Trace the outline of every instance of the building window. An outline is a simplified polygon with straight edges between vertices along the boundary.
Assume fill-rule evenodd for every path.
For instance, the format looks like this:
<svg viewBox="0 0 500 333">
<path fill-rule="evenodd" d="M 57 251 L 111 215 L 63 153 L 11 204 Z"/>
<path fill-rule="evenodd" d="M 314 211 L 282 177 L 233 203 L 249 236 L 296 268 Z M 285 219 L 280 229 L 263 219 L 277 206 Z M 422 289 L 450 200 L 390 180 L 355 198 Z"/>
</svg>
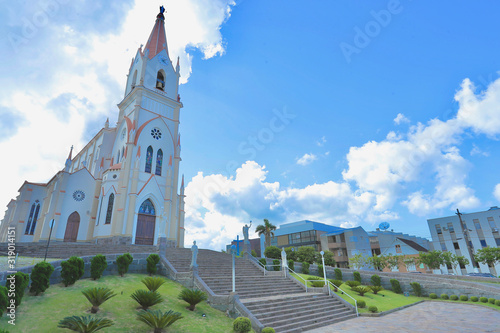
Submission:
<svg viewBox="0 0 500 333">
<path fill-rule="evenodd" d="M 437 234 L 442 234 L 442 230 L 440 225 L 439 224 L 435 226 L 436 228 Z"/>
<path fill-rule="evenodd" d="M 31 207 L 31 208 L 28 220 L 25 231 L 25 234 L 28 235 L 28 234 L 33 235 L 36 227 L 36 220 L 37 220 L 40 208 L 40 204 L 38 200 L 36 200 L 34 204 Z"/>
<path fill-rule="evenodd" d="M 481 238 L 480 243 L 482 247 L 483 248 L 487 247 L 486 241 L 483 239 L 482 240 Z"/>
<path fill-rule="evenodd" d="M 500 238 L 495 238 L 496 243 L 497 247 L 500 247 Z"/>
<path fill-rule="evenodd" d="M 156 88 L 163 91 L 164 91 L 165 84 L 165 80 L 164 75 L 161 70 L 157 73 Z"/>
<path fill-rule="evenodd" d="M 448 251 L 447 250 L 445 243 L 440 243 L 442 251 L 444 252 Z"/>
<path fill-rule="evenodd" d="M 106 216 L 105 224 L 110 224 L 111 222 L 112 213 L 113 209 L 114 201 L 114 195 L 115 194 L 111 193 L 108 200 L 108 204 Z"/>
<path fill-rule="evenodd" d="M 140 214 L 152 215 L 156 215 L 155 213 L 155 209 L 153 203 L 148 199 L 141 204 L 139 211 Z"/>
<path fill-rule="evenodd" d="M 455 250 L 459 250 L 460 249 L 459 246 L 458 242 L 455 242 L 453 243 L 454 247 Z"/>
<path fill-rule="evenodd" d="M 156 175 L 161 176 L 162 170 L 162 166 L 163 154 L 161 149 L 159 149 L 157 153 L 156 167 L 155 172 Z"/>
<path fill-rule="evenodd" d="M 396 244 L 395 247 L 396 253 L 402 253 L 401 246 L 400 244 Z"/>
<path fill-rule="evenodd" d="M 489 217 L 487 218 L 491 229 L 495 229 L 496 228 L 496 224 L 493 217 Z"/>
<path fill-rule="evenodd" d="M 454 233 L 454 228 L 452 223 L 448 223 L 447 226 L 450 233 Z"/>
<path fill-rule="evenodd" d="M 153 153 L 153 149 L 150 145 L 147 149 L 146 158 L 145 172 L 150 173 L 151 173 L 152 163 Z"/>
<path fill-rule="evenodd" d="M 481 227 L 480 223 L 478 219 L 474 219 L 473 221 L 476 229 L 479 230 L 481 229 Z"/>
</svg>

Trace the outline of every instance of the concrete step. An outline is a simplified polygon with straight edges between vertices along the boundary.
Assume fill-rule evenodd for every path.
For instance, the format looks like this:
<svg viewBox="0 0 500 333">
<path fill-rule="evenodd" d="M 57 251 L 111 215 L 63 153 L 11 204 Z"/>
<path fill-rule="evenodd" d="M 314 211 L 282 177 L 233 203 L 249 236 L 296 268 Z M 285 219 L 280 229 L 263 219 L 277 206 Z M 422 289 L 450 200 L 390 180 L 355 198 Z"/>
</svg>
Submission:
<svg viewBox="0 0 500 333">
<path fill-rule="evenodd" d="M 346 316 L 351 317 L 352 312 L 347 309 L 341 311 L 337 311 L 333 313 L 327 310 L 318 311 L 313 313 L 309 313 L 300 311 L 296 312 L 295 311 L 284 316 L 278 316 L 270 318 L 262 318 L 257 317 L 262 324 L 269 327 L 273 327 L 277 332 L 296 329 L 300 326 L 301 327 L 319 324 L 322 326 L 326 320 L 337 320 L 342 319 Z"/>
</svg>

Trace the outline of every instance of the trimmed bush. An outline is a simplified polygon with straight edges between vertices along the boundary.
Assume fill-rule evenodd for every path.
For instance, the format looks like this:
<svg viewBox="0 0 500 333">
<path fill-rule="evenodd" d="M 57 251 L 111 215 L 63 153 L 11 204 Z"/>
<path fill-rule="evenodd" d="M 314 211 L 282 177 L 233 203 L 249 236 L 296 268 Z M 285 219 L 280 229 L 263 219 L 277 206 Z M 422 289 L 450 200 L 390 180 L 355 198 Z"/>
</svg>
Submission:
<svg viewBox="0 0 500 333">
<path fill-rule="evenodd" d="M 259 261 L 264 269 L 268 269 L 266 268 L 267 262 L 268 261 L 264 258 L 261 258 L 260 260 L 259 258 Z"/>
<path fill-rule="evenodd" d="M 460 297 L 460 301 L 468 301 L 468 296 L 464 295 L 461 295 Z"/>
<path fill-rule="evenodd" d="M 290 269 L 294 271 L 295 269 L 294 265 L 294 261 L 290 259 L 289 261 L 288 259 L 288 266 Z"/>
<path fill-rule="evenodd" d="M 323 269 L 324 269 L 323 265 L 318 265 L 318 276 L 322 277 L 322 278 L 324 277 L 324 273 Z"/>
<path fill-rule="evenodd" d="M 245 317 L 237 317 L 233 322 L 233 330 L 237 333 L 246 333 L 251 331 L 251 320 Z"/>
<path fill-rule="evenodd" d="M 267 328 L 262 329 L 261 333 L 275 333 L 275 330 L 274 329 L 270 327 L 265 327 Z"/>
<path fill-rule="evenodd" d="M 342 276 L 342 272 L 339 268 L 335 268 L 334 271 L 335 276 L 335 280 L 341 280 L 342 282 L 343 278 Z"/>
<path fill-rule="evenodd" d="M 450 301 L 451 300 L 455 301 L 459 299 L 460 298 L 456 295 L 451 295 L 450 297 Z"/>
<path fill-rule="evenodd" d="M 500 300 L 496 300 L 495 303 L 496 306 L 500 306 Z"/>
<path fill-rule="evenodd" d="M 354 273 L 353 271 L 354 281 L 358 281 L 361 285 L 361 276 L 359 272 L 355 271 Z"/>
<path fill-rule="evenodd" d="M 323 287 L 325 285 L 324 280 L 313 280 L 315 281 L 311 281 L 312 288 L 313 287 Z"/>
<path fill-rule="evenodd" d="M 365 308 L 366 306 L 366 302 L 363 300 L 358 300 L 357 303 L 358 308 Z"/>
<path fill-rule="evenodd" d="M 369 306 L 368 309 L 370 312 L 374 313 L 378 312 L 378 308 L 375 306 Z"/>
<path fill-rule="evenodd" d="M 372 285 L 375 286 L 381 286 L 381 280 L 380 276 L 379 276 L 375 274 L 371 276 L 370 280 Z"/>
<path fill-rule="evenodd" d="M 131 253 L 126 253 L 117 257 L 116 261 L 118 268 L 119 275 L 123 277 L 128 271 L 129 267 L 129 266 L 133 261 L 133 257 L 129 254 Z"/>
<path fill-rule="evenodd" d="M 436 295 L 438 294 L 432 293 L 428 296 L 432 299 L 437 299 L 438 296 Z"/>
<path fill-rule="evenodd" d="M 98 254 L 91 259 L 90 274 L 92 279 L 95 280 L 99 279 L 102 275 L 104 271 L 107 267 L 107 263 L 106 258 L 104 255 Z"/>
<path fill-rule="evenodd" d="M 160 294 L 156 291 L 155 291 L 136 290 L 135 292 L 131 294 L 131 298 L 141 305 L 141 308 L 145 310 L 152 306 L 153 306 L 162 302 L 163 302 L 163 299 Z"/>
<path fill-rule="evenodd" d="M 151 310 L 141 310 L 137 316 L 137 320 L 141 321 L 150 327 L 154 329 L 154 332 L 163 332 L 165 328 L 171 325 L 180 319 L 184 318 L 179 312 L 175 312 L 171 310 L 164 312 L 160 310 Z"/>
<path fill-rule="evenodd" d="M 83 259 L 75 256 L 71 256 L 67 261 L 62 261 L 61 264 L 62 269 L 61 274 L 62 281 L 65 286 L 72 285 L 79 279 L 83 276 L 84 272 L 84 263 Z"/>
<path fill-rule="evenodd" d="M 13 288 L 10 288 L 11 282 L 13 276 L 15 289 L 14 297 L 16 308 L 20 305 L 26 289 L 28 287 L 29 283 L 29 275 L 22 272 L 18 272 L 14 274 L 10 274 L 7 278 L 6 286 L 8 290 Z M 12 298 L 9 297 L 9 302 L 10 304 Z"/>
<path fill-rule="evenodd" d="M 449 296 L 448 295 L 443 293 L 442 295 L 441 293 L 441 299 L 446 300 L 450 299 L 449 298 Z"/>
<path fill-rule="evenodd" d="M 488 301 L 490 304 L 495 304 L 495 299 L 493 298 L 489 298 Z"/>
<path fill-rule="evenodd" d="M 485 303 L 489 302 L 488 301 L 488 298 L 484 297 L 480 297 L 480 302 Z"/>
<path fill-rule="evenodd" d="M 198 289 L 190 289 L 184 288 L 180 293 L 178 297 L 178 299 L 182 300 L 188 303 L 189 305 L 188 309 L 191 311 L 194 311 L 197 304 L 203 301 L 207 300 L 207 294 L 202 291 Z"/>
<path fill-rule="evenodd" d="M 351 280 L 347 281 L 344 283 L 353 289 L 353 287 L 356 287 L 360 285 L 361 284 L 357 281 L 354 281 Z"/>
<path fill-rule="evenodd" d="M 160 277 L 152 277 L 148 276 L 141 280 L 142 283 L 146 286 L 148 290 L 153 291 L 157 291 L 166 281 L 164 278 Z"/>
<path fill-rule="evenodd" d="M 402 294 L 403 292 L 400 285 L 399 281 L 395 279 L 390 279 L 391 287 L 392 287 L 392 291 L 399 294 Z"/>
<path fill-rule="evenodd" d="M 315 276 L 311 276 L 307 277 L 307 280 L 311 281 L 312 280 L 323 280 L 319 277 Z"/>
<path fill-rule="evenodd" d="M 6 311 L 7 307 L 9 304 L 8 294 L 8 290 L 7 287 L 4 286 L 0 286 L 0 318 L 5 311 Z"/>
<path fill-rule="evenodd" d="M 50 284 L 50 277 L 54 271 L 54 267 L 50 263 L 44 262 L 38 262 L 34 267 L 32 271 L 30 276 L 31 280 L 30 292 L 34 293 L 36 296 L 48 289 Z"/>
<path fill-rule="evenodd" d="M 421 297 L 422 295 L 422 291 L 420 283 L 416 282 L 411 282 L 410 284 L 416 296 Z"/>
<path fill-rule="evenodd" d="M 97 313 L 101 304 L 113 297 L 116 296 L 111 289 L 104 287 L 102 288 L 91 288 L 83 290 L 82 293 L 87 299 L 91 304 L 92 306 L 90 310 L 91 313 Z"/>
<path fill-rule="evenodd" d="M 369 286 L 369 287 L 373 293 L 373 294 L 377 294 L 379 291 L 383 290 L 383 287 L 379 286 Z"/>
<path fill-rule="evenodd" d="M 274 246 L 270 246 L 266 248 L 264 252 L 265 257 L 275 259 L 280 259 L 281 257 L 281 251 L 278 247 Z"/>
<path fill-rule="evenodd" d="M 160 259 L 159 255 L 157 254 L 151 254 L 147 257 L 146 262 L 147 260 L 147 273 L 148 271 L 149 275 L 153 275 L 156 274 L 157 270 L 157 264 L 159 263 Z"/>
<path fill-rule="evenodd" d="M 339 280 L 329 279 L 330 282 L 336 286 L 339 287 L 342 285 L 343 281 Z"/>
<path fill-rule="evenodd" d="M 473 302 L 478 302 L 479 298 L 477 296 L 473 296 L 469 299 Z"/>
<path fill-rule="evenodd" d="M 276 259 L 274 259 L 273 262 L 273 267 L 274 271 L 280 271 L 280 260 Z"/>
<path fill-rule="evenodd" d="M 309 274 L 309 270 L 310 264 L 306 262 L 302 262 L 302 273 L 305 274 Z"/>
<path fill-rule="evenodd" d="M 356 292 L 361 296 L 364 296 L 364 294 L 369 292 L 371 289 L 369 287 L 363 286 L 357 286 L 352 288 L 352 290 Z"/>
</svg>

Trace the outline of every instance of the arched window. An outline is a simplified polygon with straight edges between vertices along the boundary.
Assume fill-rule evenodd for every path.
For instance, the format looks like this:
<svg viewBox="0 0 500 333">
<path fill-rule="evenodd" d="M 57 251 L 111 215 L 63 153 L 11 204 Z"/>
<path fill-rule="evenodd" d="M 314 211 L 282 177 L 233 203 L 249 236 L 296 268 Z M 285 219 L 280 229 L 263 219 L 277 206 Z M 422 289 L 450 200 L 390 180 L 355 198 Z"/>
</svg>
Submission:
<svg viewBox="0 0 500 333">
<path fill-rule="evenodd" d="M 162 71 L 158 71 L 156 83 L 156 88 L 159 89 L 163 91 L 165 86 L 165 82 L 164 73 L 163 75 Z"/>
<path fill-rule="evenodd" d="M 135 70 L 134 73 L 131 85 L 132 90 L 135 87 L 137 78 L 137 70 Z"/>
<path fill-rule="evenodd" d="M 36 221 L 38 217 L 40 206 L 39 202 L 37 199 L 34 204 L 31 207 L 31 208 L 28 220 L 26 227 L 25 232 L 26 235 L 31 234 L 31 236 L 34 232 L 36 225 Z"/>
<path fill-rule="evenodd" d="M 162 167 L 163 154 L 161 149 L 159 149 L 157 153 L 156 167 L 155 174 L 161 177 Z"/>
<path fill-rule="evenodd" d="M 114 195 L 115 194 L 111 193 L 108 200 L 108 204 L 106 216 L 105 224 L 110 224 L 111 222 L 112 213 L 113 209 L 114 201 Z"/>
<path fill-rule="evenodd" d="M 32 227 L 31 225 L 30 235 L 33 235 L 35 230 L 39 213 L 40 209 L 40 204 L 37 204 L 35 211 L 35 213 L 33 218 Z"/>
<path fill-rule="evenodd" d="M 155 213 L 155 209 L 153 203 L 149 200 L 151 199 L 146 199 L 141 205 L 139 209 L 139 214 L 152 215 L 156 215 Z"/>
<path fill-rule="evenodd" d="M 120 150 L 118 150 L 117 160 L 116 163 L 119 163 L 120 161 Z"/>
<path fill-rule="evenodd" d="M 147 149 L 146 158 L 145 172 L 150 173 L 151 173 L 152 163 L 153 153 L 153 149 L 150 145 Z"/>
<path fill-rule="evenodd" d="M 25 231 L 25 234 L 29 234 L 29 231 L 30 229 L 33 216 L 36 206 L 34 203 L 31 207 L 31 208 L 28 220 Z"/>
</svg>

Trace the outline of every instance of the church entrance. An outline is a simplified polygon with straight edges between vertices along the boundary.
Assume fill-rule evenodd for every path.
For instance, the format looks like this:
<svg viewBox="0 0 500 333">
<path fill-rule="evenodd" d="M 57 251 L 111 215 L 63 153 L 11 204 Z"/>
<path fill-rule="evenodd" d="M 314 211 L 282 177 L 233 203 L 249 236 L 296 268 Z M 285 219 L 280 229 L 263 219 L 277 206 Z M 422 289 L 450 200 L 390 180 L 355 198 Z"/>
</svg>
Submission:
<svg viewBox="0 0 500 333">
<path fill-rule="evenodd" d="M 135 244 L 140 245 L 154 245 L 155 221 L 156 218 L 155 213 L 155 209 L 153 203 L 147 198 L 142 204 L 139 210 L 137 221 L 136 235 L 135 240 Z"/>
<path fill-rule="evenodd" d="M 75 210 L 68 218 L 67 225 L 64 238 L 64 242 L 76 242 L 77 240 L 78 231 L 80 222 L 80 216 Z"/>
</svg>

